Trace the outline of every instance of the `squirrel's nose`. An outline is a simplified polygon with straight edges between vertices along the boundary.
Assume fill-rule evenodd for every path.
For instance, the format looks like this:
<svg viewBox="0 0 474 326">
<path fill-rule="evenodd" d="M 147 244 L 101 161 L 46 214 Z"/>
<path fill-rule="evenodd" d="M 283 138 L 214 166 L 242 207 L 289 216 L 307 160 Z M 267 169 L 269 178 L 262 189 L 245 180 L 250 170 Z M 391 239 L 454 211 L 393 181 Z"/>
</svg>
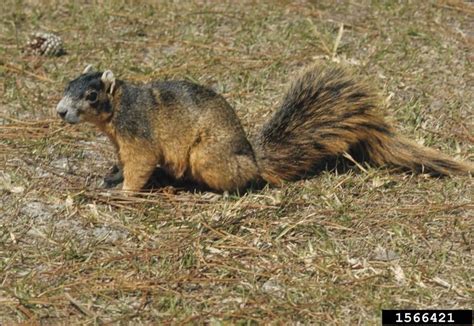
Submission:
<svg viewBox="0 0 474 326">
<path fill-rule="evenodd" d="M 59 116 L 63 119 L 64 119 L 68 111 L 68 107 L 69 103 L 68 98 L 64 97 L 66 98 L 61 99 L 56 108 L 56 111 Z"/>
</svg>

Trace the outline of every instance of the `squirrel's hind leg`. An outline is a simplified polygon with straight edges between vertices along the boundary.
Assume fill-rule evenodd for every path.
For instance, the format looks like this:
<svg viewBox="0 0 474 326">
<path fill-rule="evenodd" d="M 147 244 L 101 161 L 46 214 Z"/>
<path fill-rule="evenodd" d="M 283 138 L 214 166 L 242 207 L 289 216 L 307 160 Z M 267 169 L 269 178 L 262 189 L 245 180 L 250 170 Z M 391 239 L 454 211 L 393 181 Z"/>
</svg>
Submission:
<svg viewBox="0 0 474 326">
<path fill-rule="evenodd" d="M 193 149 L 190 154 L 190 165 L 192 177 L 194 180 L 207 186 L 214 190 L 221 191 L 226 191 L 233 192 L 243 190 L 249 186 L 251 182 L 257 180 L 259 176 L 259 171 L 252 153 L 237 153 L 231 148 L 215 143 L 206 147 L 204 144 Z"/>
</svg>

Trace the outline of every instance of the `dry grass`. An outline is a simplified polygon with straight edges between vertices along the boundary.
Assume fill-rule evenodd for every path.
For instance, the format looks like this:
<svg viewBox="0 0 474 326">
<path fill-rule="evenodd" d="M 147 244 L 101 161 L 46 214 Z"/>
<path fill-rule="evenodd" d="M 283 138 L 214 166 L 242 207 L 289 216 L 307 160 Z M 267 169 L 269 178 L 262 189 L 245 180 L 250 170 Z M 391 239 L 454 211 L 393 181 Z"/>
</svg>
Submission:
<svg viewBox="0 0 474 326">
<path fill-rule="evenodd" d="M 136 81 L 169 78 L 186 78 L 215 88 L 233 104 L 249 132 L 268 117 L 293 71 L 315 60 L 336 60 L 353 66 L 363 76 L 370 76 L 390 105 L 388 110 L 403 132 L 461 159 L 473 156 L 473 5 L 462 1 L 403 2 L 375 1 L 368 3 L 321 1 L 196 2 L 164 1 L 158 4 L 115 1 L 59 2 L 6 0 L 0 15 L 0 324 L 143 324 L 212 323 L 252 324 L 257 323 L 380 324 L 381 308 L 473 308 L 473 226 L 472 177 L 433 179 L 374 169 L 343 174 L 325 173 L 313 179 L 227 198 L 213 193 L 166 189 L 125 198 L 115 191 L 104 191 L 97 187 L 111 163 L 112 147 L 89 126 L 65 126 L 50 113 L 60 98 L 65 82 L 78 74 L 88 62 L 114 71 L 117 76 Z M 56 58 L 31 57 L 20 51 L 30 32 L 37 30 L 55 31 L 64 39 L 68 55 Z"/>
</svg>

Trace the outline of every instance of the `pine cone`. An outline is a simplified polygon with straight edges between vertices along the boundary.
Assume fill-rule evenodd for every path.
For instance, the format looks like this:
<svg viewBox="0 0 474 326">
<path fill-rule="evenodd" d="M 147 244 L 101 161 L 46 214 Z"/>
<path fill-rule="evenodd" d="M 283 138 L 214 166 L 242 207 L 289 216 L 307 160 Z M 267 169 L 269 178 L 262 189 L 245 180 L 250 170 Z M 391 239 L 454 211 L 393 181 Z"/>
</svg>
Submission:
<svg viewBox="0 0 474 326">
<path fill-rule="evenodd" d="M 59 56 L 65 53 L 63 47 L 63 43 L 60 37 L 56 35 L 51 33 L 41 32 L 36 32 L 31 35 L 30 39 L 27 44 L 27 51 L 31 52 L 36 55 L 51 56 Z"/>
</svg>

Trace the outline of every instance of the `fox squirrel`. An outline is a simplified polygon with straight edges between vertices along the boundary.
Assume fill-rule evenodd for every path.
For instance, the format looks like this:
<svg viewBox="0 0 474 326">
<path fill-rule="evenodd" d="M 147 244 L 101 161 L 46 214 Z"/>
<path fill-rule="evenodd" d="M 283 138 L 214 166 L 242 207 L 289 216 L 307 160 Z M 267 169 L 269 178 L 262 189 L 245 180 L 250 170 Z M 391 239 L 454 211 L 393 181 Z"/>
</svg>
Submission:
<svg viewBox="0 0 474 326">
<path fill-rule="evenodd" d="M 336 158 L 348 154 L 356 160 L 378 166 L 394 166 L 409 170 L 437 175 L 468 174 L 474 172 L 474 165 L 469 162 L 457 162 L 437 151 L 420 146 L 397 134 L 380 114 L 377 96 L 362 82 L 358 81 L 344 69 L 332 66 L 311 66 L 293 81 L 279 108 L 265 125 L 251 145 L 236 114 L 224 98 L 208 88 L 186 81 L 157 81 L 142 85 L 134 85 L 115 78 L 111 71 L 97 72 L 89 65 L 80 76 L 69 83 L 64 92 L 64 96 L 57 106 L 57 112 L 62 119 L 71 124 L 87 121 L 94 124 L 110 138 L 118 154 L 120 167 L 108 182 L 119 182 L 123 177 L 123 190 L 134 191 L 142 189 L 158 164 L 174 178 L 191 180 L 217 191 L 237 191 L 245 189 L 251 182 L 262 181 L 279 186 L 283 181 L 296 180 L 310 176 Z"/>
</svg>

